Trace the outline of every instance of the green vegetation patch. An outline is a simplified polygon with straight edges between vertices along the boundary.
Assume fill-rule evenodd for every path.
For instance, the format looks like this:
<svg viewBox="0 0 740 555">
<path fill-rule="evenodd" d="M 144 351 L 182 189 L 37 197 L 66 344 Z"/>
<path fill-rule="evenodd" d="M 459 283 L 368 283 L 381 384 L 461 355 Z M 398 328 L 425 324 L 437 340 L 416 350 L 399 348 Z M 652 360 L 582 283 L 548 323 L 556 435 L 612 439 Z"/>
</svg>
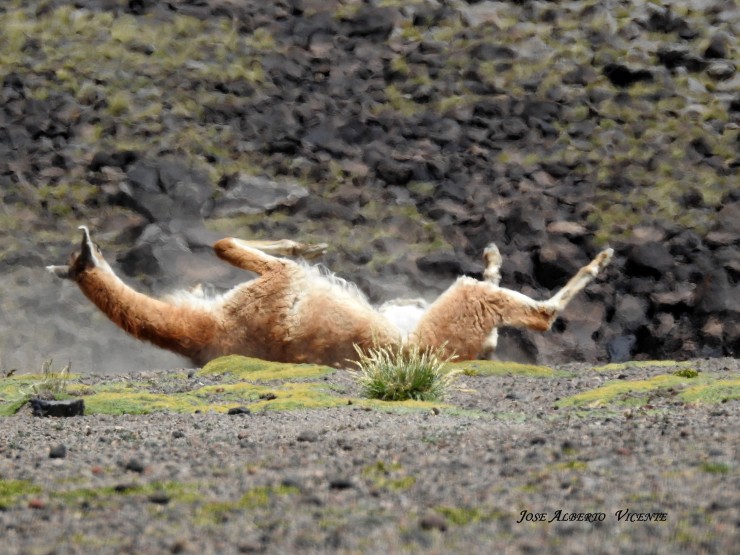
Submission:
<svg viewBox="0 0 740 555">
<path fill-rule="evenodd" d="M 702 471 L 711 474 L 728 474 L 731 469 L 730 465 L 724 463 L 718 462 L 705 461 L 701 463 L 700 467 Z"/>
<path fill-rule="evenodd" d="M 448 522 L 454 525 L 461 526 L 483 521 L 490 521 L 503 516 L 499 511 L 487 509 L 480 507 L 466 507 L 440 506 L 434 509 L 446 518 Z"/>
<path fill-rule="evenodd" d="M 383 401 L 434 401 L 441 400 L 450 390 L 457 371 L 447 369 L 446 364 L 449 359 L 445 358 L 441 349 L 425 349 L 411 348 L 405 349 L 381 347 L 364 352 L 357 347 L 359 372 L 356 377 L 366 397 Z"/>
<path fill-rule="evenodd" d="M 0 479 L 0 510 L 9 508 L 18 502 L 23 498 L 27 496 L 36 494 L 41 492 L 41 488 L 29 481 L 21 480 L 10 480 Z"/>
<path fill-rule="evenodd" d="M 553 369 L 545 366 L 530 365 L 511 362 L 489 361 L 465 361 L 467 362 L 453 363 L 448 366 L 456 370 L 465 375 L 472 376 L 513 376 L 511 375 L 541 378 L 555 377 L 556 373 Z"/>
<path fill-rule="evenodd" d="M 173 500 L 191 503 L 195 502 L 199 497 L 194 485 L 175 482 L 157 482 L 146 484 L 133 484 L 125 487 L 113 486 L 80 488 L 52 493 L 51 497 L 62 500 L 67 503 L 80 503 L 84 502 L 101 504 L 109 501 L 116 496 L 139 496 L 164 495 Z"/>
<path fill-rule="evenodd" d="M 696 377 L 686 377 L 682 374 L 665 374 L 642 380 L 625 380 L 611 381 L 600 387 L 560 400 L 557 404 L 558 408 L 572 407 L 597 408 L 611 405 L 622 406 L 643 406 L 652 398 L 658 397 L 672 389 L 676 398 L 687 403 L 714 403 L 740 399 L 740 379 L 720 379 L 715 376 L 697 373 Z"/>
<path fill-rule="evenodd" d="M 377 489 L 382 489 L 392 491 L 403 491 L 412 487 L 416 482 L 416 477 L 407 474 L 403 467 L 396 463 L 388 463 L 379 460 L 374 463 L 363 468 L 361 472 L 362 476 L 372 482 Z"/>
<path fill-rule="evenodd" d="M 205 503 L 196 510 L 195 522 L 200 525 L 217 525 L 227 520 L 231 514 L 240 511 L 257 509 L 268 506 L 272 502 L 279 498 L 297 494 L 301 491 L 297 487 L 280 485 L 281 486 L 260 486 L 249 490 L 239 499 L 235 501 L 214 501 Z"/>
<path fill-rule="evenodd" d="M 0 378 L 0 416 L 9 416 L 15 414 L 28 400 L 31 396 L 36 394 L 54 397 L 59 397 L 63 396 L 69 381 L 80 377 L 75 374 L 70 374 L 67 367 L 57 374 L 51 371 L 50 360 L 49 364 L 45 363 L 41 374 L 15 374 L 9 377 Z"/>
<path fill-rule="evenodd" d="M 736 400 L 740 400 L 740 378 L 735 379 L 717 380 L 707 383 L 701 383 L 687 387 L 681 394 L 682 399 L 689 403 L 713 403 L 726 402 Z"/>
<path fill-rule="evenodd" d="M 146 414 L 164 411 L 182 413 L 191 413 L 197 410 L 203 411 L 210 410 L 229 410 L 224 407 L 213 407 L 204 402 L 192 393 L 182 394 L 161 394 L 134 391 L 130 392 L 102 392 L 91 395 L 85 397 L 85 414 L 107 414 L 111 415 L 134 414 Z"/>
<path fill-rule="evenodd" d="M 194 383 L 191 390 L 184 381 L 175 393 L 162 393 L 162 385 L 171 382 L 170 375 L 164 375 L 159 379 L 142 379 L 114 376 L 105 381 L 93 385 L 79 383 L 80 375 L 70 375 L 64 379 L 66 391 L 47 396 L 58 399 L 81 395 L 84 399 L 86 414 L 99 414 L 118 415 L 128 414 L 216 412 L 223 413 L 234 407 L 248 406 L 251 411 L 280 411 L 327 408 L 352 405 L 356 407 L 392 412 L 422 411 L 447 406 L 428 402 L 411 400 L 398 402 L 351 398 L 338 392 L 322 379 L 336 370 L 325 366 L 302 364 L 281 364 L 238 356 L 230 356 L 213 360 L 197 374 L 204 378 L 223 377 L 223 383 L 204 385 Z M 0 416 L 12 416 L 29 400 L 46 376 L 38 374 L 22 374 L 0 379 Z"/>
<path fill-rule="evenodd" d="M 259 359 L 246 357 L 238 355 L 231 355 L 218 358 L 208 363 L 198 372 L 198 376 L 210 376 L 217 375 L 228 376 L 233 379 L 255 381 L 264 381 L 306 378 L 315 378 L 325 376 L 332 373 L 336 370 L 326 366 L 310 364 L 286 364 L 266 361 Z"/>
</svg>

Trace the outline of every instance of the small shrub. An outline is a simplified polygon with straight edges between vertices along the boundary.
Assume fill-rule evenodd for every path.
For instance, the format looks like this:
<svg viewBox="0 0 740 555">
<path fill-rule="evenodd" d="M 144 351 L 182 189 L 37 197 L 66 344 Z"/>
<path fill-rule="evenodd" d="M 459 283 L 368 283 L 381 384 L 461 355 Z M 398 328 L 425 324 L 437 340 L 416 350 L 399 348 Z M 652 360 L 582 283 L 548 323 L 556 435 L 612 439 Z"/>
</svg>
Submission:
<svg viewBox="0 0 740 555">
<path fill-rule="evenodd" d="M 382 347 L 364 352 L 355 346 L 359 356 L 358 364 L 359 368 L 358 380 L 363 389 L 364 395 L 370 398 L 388 401 L 401 401 L 408 400 L 431 401 L 441 400 L 448 392 L 457 372 L 443 369 L 449 359 L 443 356 L 442 349 L 431 349 Z"/>
</svg>

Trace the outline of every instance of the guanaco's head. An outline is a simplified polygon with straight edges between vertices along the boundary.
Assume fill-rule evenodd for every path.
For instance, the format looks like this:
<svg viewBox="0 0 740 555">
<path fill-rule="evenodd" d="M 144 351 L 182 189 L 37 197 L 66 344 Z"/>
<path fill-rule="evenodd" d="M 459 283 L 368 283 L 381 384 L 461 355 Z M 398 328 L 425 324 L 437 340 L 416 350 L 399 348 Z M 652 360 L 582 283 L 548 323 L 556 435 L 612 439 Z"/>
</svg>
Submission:
<svg viewBox="0 0 740 555">
<path fill-rule="evenodd" d="M 108 271 L 112 271 L 104 258 L 100 249 L 96 244 L 92 242 L 88 228 L 85 226 L 78 227 L 83 231 L 80 251 L 70 254 L 68 265 L 48 266 L 45 268 L 58 277 L 75 281 L 83 273 L 87 270 L 94 268 L 101 268 Z"/>
</svg>

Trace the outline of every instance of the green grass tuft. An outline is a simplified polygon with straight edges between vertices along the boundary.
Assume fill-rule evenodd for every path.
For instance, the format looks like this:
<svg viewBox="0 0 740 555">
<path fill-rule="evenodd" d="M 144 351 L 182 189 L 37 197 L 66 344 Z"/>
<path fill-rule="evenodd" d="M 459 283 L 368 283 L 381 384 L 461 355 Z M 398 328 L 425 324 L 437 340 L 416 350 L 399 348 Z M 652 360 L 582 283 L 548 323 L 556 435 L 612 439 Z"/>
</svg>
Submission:
<svg viewBox="0 0 740 555">
<path fill-rule="evenodd" d="M 366 353 L 356 347 L 359 357 L 358 364 L 360 372 L 357 378 L 363 389 L 364 395 L 370 398 L 388 401 L 403 401 L 407 400 L 434 401 L 443 399 L 449 390 L 454 379 L 458 372 L 445 369 L 448 359 L 443 356 L 441 349 L 431 349 L 423 350 L 416 348 L 403 349 L 380 347 Z"/>
</svg>

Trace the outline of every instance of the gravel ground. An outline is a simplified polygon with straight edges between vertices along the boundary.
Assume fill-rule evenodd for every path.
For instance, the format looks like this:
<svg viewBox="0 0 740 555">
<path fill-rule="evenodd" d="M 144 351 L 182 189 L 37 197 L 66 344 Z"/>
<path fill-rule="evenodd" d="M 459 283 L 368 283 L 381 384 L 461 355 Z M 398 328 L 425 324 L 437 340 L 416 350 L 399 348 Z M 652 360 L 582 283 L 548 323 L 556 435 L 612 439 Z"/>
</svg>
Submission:
<svg viewBox="0 0 740 555">
<path fill-rule="evenodd" d="M 737 395 L 711 404 L 688 404 L 670 388 L 631 408 L 612 404 L 588 408 L 555 408 L 556 401 L 595 388 L 610 380 L 640 380 L 675 371 L 673 367 L 628 365 L 616 371 L 596 373 L 583 364 L 561 367 L 555 377 L 462 376 L 447 409 L 386 411 L 349 406 L 339 408 L 231 415 L 211 413 L 35 418 L 25 412 L 3 419 L 0 430 L 0 517 L 5 553 L 365 553 L 731 553 L 740 540 L 740 475 L 737 468 L 739 415 Z M 740 372 L 738 359 L 692 360 L 691 366 L 703 374 L 736 381 Z M 354 381 L 343 371 L 326 378 L 342 394 L 356 394 Z M 130 377 L 167 383 L 162 372 Z"/>
</svg>

